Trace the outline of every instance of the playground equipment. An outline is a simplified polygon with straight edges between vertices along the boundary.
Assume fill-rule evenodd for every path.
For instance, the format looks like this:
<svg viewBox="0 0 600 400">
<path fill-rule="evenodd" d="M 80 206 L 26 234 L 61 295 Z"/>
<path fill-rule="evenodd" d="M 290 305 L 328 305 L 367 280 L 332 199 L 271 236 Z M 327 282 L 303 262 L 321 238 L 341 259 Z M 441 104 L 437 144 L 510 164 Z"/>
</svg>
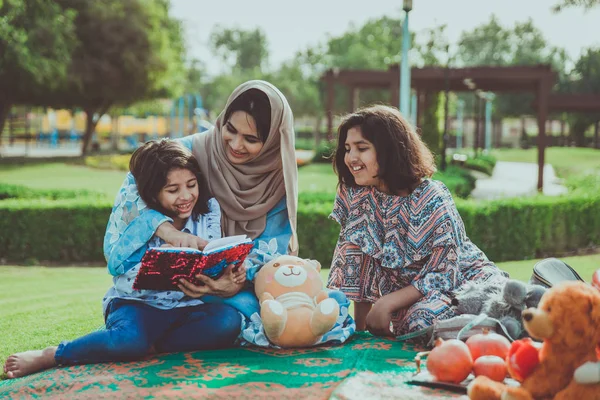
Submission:
<svg viewBox="0 0 600 400">
<path fill-rule="evenodd" d="M 203 106 L 202 97 L 197 94 L 187 94 L 176 99 L 171 110 L 171 115 L 169 127 L 169 131 L 172 137 L 182 137 L 185 135 L 195 133 L 198 127 L 201 127 L 200 121 L 203 120 L 207 113 Z"/>
</svg>

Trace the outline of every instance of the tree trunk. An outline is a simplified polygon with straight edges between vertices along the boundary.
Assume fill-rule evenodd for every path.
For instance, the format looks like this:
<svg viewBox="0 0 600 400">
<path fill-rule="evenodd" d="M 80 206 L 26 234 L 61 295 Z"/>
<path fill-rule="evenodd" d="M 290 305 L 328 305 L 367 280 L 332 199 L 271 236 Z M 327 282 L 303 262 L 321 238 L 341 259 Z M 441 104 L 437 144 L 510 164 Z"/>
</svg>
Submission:
<svg viewBox="0 0 600 400">
<path fill-rule="evenodd" d="M 321 136 L 320 129 L 322 121 L 322 117 L 323 116 L 319 115 L 316 120 L 315 128 L 314 133 L 314 147 L 315 151 L 319 148 L 321 140 Z"/>
<path fill-rule="evenodd" d="M 110 104 L 97 109 L 91 108 L 83 109 L 86 114 L 86 127 L 83 138 L 82 145 L 82 156 L 86 155 L 89 149 L 89 145 L 97 124 L 102 117 L 108 110 L 110 108 Z M 93 119 L 95 114 L 98 115 L 97 119 Z"/>
<path fill-rule="evenodd" d="M 2 136 L 5 123 L 6 120 L 11 108 L 11 104 L 8 102 L 4 101 L 0 101 L 0 148 L 2 145 Z"/>
<path fill-rule="evenodd" d="M 118 125 L 118 115 L 114 114 L 110 116 L 111 118 L 111 147 L 113 151 L 118 151 L 119 144 Z"/>
</svg>

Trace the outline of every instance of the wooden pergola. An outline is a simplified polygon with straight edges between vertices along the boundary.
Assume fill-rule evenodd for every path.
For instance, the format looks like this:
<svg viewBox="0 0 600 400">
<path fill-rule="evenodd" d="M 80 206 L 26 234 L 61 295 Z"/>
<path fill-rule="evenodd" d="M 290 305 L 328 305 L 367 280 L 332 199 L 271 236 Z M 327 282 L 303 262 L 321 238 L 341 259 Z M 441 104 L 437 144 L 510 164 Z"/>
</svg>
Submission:
<svg viewBox="0 0 600 400">
<path fill-rule="evenodd" d="M 422 125 L 423 112 L 431 95 L 441 91 L 463 92 L 478 89 L 487 92 L 524 92 L 533 93 L 535 97 L 534 106 L 537 114 L 538 130 L 538 180 L 537 187 L 539 191 L 543 191 L 543 176 L 546 140 L 546 120 L 550 111 L 567 111 L 600 112 L 600 96 L 586 95 L 551 95 L 551 90 L 556 81 L 556 73 L 547 65 L 532 66 L 493 67 L 489 66 L 462 68 L 428 67 L 411 69 L 411 87 L 417 92 L 417 127 Z M 328 135 L 332 134 L 335 83 L 349 87 L 349 112 L 358 107 L 358 90 L 363 89 L 389 89 L 390 93 L 389 103 L 397 107 L 399 103 L 400 74 L 398 65 L 393 65 L 387 70 L 368 70 L 330 69 L 321 78 L 326 84 L 326 110 Z"/>
</svg>

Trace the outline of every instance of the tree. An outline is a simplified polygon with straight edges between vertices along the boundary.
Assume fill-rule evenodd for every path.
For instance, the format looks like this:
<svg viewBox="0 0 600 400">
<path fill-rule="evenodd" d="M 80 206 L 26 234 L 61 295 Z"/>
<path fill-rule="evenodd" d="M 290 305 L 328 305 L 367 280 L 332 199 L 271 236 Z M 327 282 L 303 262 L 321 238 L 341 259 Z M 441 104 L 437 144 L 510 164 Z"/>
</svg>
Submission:
<svg viewBox="0 0 600 400">
<path fill-rule="evenodd" d="M 600 47 L 596 48 L 588 48 L 582 54 L 576 63 L 573 72 L 575 79 L 569 83 L 570 91 L 577 93 L 585 93 L 596 94 L 600 93 Z M 577 146 L 585 147 L 585 133 L 590 126 L 600 121 L 600 113 L 594 113 L 592 114 L 575 114 L 571 115 L 570 120 L 571 134 Z"/>
<path fill-rule="evenodd" d="M 179 22 L 170 18 L 168 14 L 169 2 L 164 0 L 98 0 L 91 2 L 75 0 L 56 0 L 66 8 L 74 8 L 77 12 L 75 23 L 78 44 L 73 53 L 66 83 L 55 90 L 47 91 L 45 87 L 39 89 L 38 103 L 58 108 L 82 108 L 87 117 L 81 153 L 86 153 L 97 122 L 112 106 L 127 106 L 137 101 L 159 97 L 181 92 L 185 76 L 183 64 L 184 46 Z"/>
<path fill-rule="evenodd" d="M 233 58 L 235 61 L 234 68 L 238 68 L 244 71 L 252 70 L 256 69 L 260 70 L 265 67 L 268 59 L 267 38 L 263 31 L 259 28 L 252 30 L 246 30 L 235 28 L 224 28 L 218 25 L 212 32 L 210 36 L 210 42 L 213 50 L 216 54 L 220 55 L 224 62 L 231 63 Z"/>
<path fill-rule="evenodd" d="M 463 33 L 459 42 L 459 51 L 457 55 L 457 64 L 463 66 L 475 66 L 479 65 L 500 66 L 551 64 L 559 75 L 559 80 L 566 78 L 565 65 L 567 61 L 567 56 L 564 50 L 549 45 L 541 32 L 533 23 L 531 19 L 517 23 L 511 28 L 504 28 L 493 14 L 489 21 L 477 27 L 473 31 Z M 527 93 L 512 94 L 498 93 L 494 105 L 494 114 L 500 118 L 507 116 L 520 116 L 532 113 L 531 104 L 533 100 L 533 94 Z M 467 110 L 473 110 L 474 96 L 464 94 L 460 96 L 465 102 Z"/>
<path fill-rule="evenodd" d="M 559 12 L 566 8 L 573 7 L 583 7 L 586 11 L 596 6 L 600 5 L 600 0 L 563 0 L 552 8 L 554 12 Z"/>
<path fill-rule="evenodd" d="M 0 0 L 0 134 L 1 136 L 5 120 L 11 108 L 18 100 L 31 100 L 33 85 L 53 88 L 60 84 L 65 78 L 72 51 L 75 45 L 74 34 L 75 11 L 68 8 L 64 9 L 53 1 L 49 0 Z"/>
</svg>

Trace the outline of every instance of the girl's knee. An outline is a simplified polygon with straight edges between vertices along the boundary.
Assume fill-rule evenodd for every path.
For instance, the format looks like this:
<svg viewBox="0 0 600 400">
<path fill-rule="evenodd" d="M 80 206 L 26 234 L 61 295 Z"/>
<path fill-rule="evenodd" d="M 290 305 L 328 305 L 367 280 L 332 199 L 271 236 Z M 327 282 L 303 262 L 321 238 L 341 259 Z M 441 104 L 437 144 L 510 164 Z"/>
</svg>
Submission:
<svg viewBox="0 0 600 400">
<path fill-rule="evenodd" d="M 231 330 L 235 330 L 239 331 L 241 326 L 241 317 L 238 311 L 234 308 L 230 306 L 226 305 L 222 305 L 222 309 L 220 313 L 220 324 L 222 329 L 227 331 Z"/>
<path fill-rule="evenodd" d="M 119 359 L 134 359 L 142 357 L 148 354 L 153 344 L 144 333 L 137 329 L 126 329 L 128 330 L 119 329 L 111 332 L 109 340 L 107 344 L 107 351 L 115 355 Z"/>
</svg>

